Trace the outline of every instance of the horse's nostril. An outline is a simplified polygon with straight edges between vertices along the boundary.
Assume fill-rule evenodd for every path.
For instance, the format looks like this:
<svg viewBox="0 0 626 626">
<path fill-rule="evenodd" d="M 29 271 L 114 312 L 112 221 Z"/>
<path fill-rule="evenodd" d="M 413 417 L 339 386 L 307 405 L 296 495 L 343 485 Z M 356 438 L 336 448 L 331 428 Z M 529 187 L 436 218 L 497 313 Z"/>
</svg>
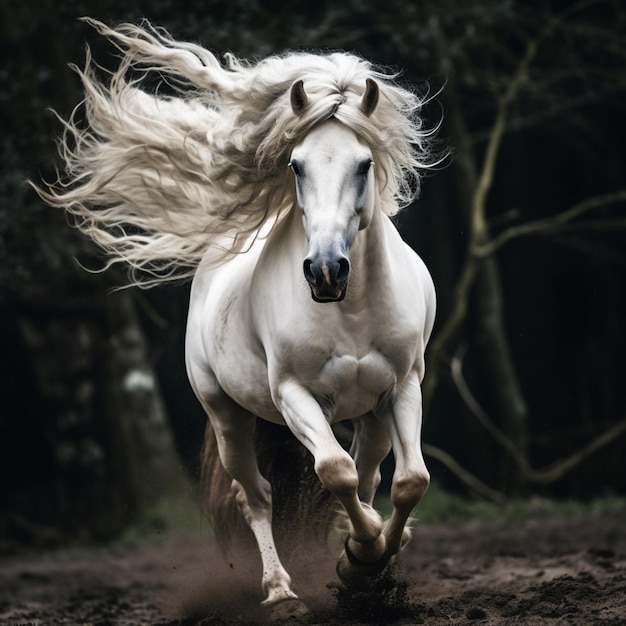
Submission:
<svg viewBox="0 0 626 626">
<path fill-rule="evenodd" d="M 309 283 L 313 285 L 316 283 L 316 279 L 312 269 L 313 264 L 311 259 L 306 258 L 303 263 L 303 269 L 304 275 L 306 279 Z"/>
<path fill-rule="evenodd" d="M 349 260 L 345 257 L 341 257 L 338 262 L 338 269 L 336 279 L 338 284 L 346 283 L 350 270 L 350 265 Z"/>
</svg>

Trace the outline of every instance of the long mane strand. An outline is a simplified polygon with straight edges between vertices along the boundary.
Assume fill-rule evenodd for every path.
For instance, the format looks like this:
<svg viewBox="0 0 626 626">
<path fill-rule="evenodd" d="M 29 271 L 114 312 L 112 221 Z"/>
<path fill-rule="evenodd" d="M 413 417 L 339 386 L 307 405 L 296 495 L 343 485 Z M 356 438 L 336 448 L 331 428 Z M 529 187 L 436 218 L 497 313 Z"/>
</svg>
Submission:
<svg viewBox="0 0 626 626">
<path fill-rule="evenodd" d="M 191 277 L 202 260 L 216 265 L 245 250 L 262 229 L 295 204 L 295 193 L 286 166 L 291 150 L 315 124 L 335 116 L 371 146 L 375 156 L 382 209 L 391 216 L 413 200 L 419 189 L 419 171 L 432 165 L 427 132 L 422 129 L 419 113 L 422 102 L 415 94 L 395 84 L 393 76 L 374 69 L 367 61 L 346 53 L 319 54 L 295 53 L 273 56 L 252 65 L 227 54 L 223 63 L 200 45 L 175 41 L 171 36 L 145 22 L 140 26 L 124 24 L 114 30 L 95 20 L 87 20 L 122 52 L 118 68 L 104 81 L 88 50 L 85 68 L 77 71 L 82 81 L 86 98 L 65 123 L 59 149 L 65 172 L 54 184 L 36 190 L 47 203 L 67 209 L 77 226 L 109 253 L 109 265 L 123 261 L 133 269 L 132 283 L 148 285 Z M 377 109 L 368 118 L 359 107 L 367 78 L 378 81 L 381 96 Z M 288 93 L 295 80 L 303 80 L 310 106 L 298 117 L 291 109 Z M 161 86 L 151 91 L 145 86 L 156 82 Z"/>
</svg>

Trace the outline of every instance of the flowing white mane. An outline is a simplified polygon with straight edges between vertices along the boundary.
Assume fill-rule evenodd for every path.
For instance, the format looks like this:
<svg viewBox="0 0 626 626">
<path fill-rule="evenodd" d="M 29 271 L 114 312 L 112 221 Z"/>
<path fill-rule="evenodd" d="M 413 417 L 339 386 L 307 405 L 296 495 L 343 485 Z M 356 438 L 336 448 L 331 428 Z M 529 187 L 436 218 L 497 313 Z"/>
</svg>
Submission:
<svg viewBox="0 0 626 626">
<path fill-rule="evenodd" d="M 423 130 L 418 115 L 422 102 L 415 94 L 394 84 L 394 76 L 373 69 L 367 61 L 346 53 L 319 54 L 295 53 L 270 57 L 255 64 L 227 55 L 222 65 L 211 52 L 196 44 L 175 42 L 168 34 L 145 23 L 143 27 L 126 24 L 114 30 L 94 20 L 87 20 L 122 52 L 120 65 L 105 84 L 99 80 L 88 52 L 85 70 L 80 71 L 86 98 L 66 123 L 60 149 L 67 176 L 39 194 L 52 205 L 66 208 L 76 219 L 76 225 L 112 255 L 108 265 L 123 261 L 139 272 L 133 280 L 146 284 L 192 276 L 208 248 L 213 248 L 212 262 L 219 263 L 243 249 L 264 224 L 276 219 L 296 202 L 293 182 L 287 166 L 291 149 L 319 122 L 333 117 L 354 131 L 373 150 L 382 210 L 391 216 L 415 197 L 419 188 L 419 170 L 430 166 L 427 140 L 431 132 Z M 379 105 L 369 118 L 358 108 L 368 78 L 376 80 L 380 90 Z M 309 105 L 298 117 L 290 105 L 290 89 L 296 80 L 303 80 Z M 141 84 L 156 77 L 167 86 L 168 95 L 147 92 Z"/>
</svg>

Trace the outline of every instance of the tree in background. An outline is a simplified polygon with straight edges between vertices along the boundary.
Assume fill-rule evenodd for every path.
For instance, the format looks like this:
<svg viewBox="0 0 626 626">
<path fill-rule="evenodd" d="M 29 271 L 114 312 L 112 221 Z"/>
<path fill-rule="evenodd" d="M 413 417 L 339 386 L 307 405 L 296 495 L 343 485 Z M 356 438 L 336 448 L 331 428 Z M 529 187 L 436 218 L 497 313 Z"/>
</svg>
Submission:
<svg viewBox="0 0 626 626">
<path fill-rule="evenodd" d="M 626 87 L 626 52 L 620 42 L 626 15 L 619 3 L 590 0 L 576 3 L 448 2 L 385 5 L 385 12 L 379 11 L 375 21 L 380 33 L 400 44 L 401 53 L 421 57 L 415 62 L 426 72 L 429 65 L 447 80 L 441 97 L 446 113 L 445 133 L 455 149 L 450 173 L 454 181 L 455 211 L 447 214 L 462 227 L 462 254 L 451 296 L 431 346 L 424 391 L 426 407 L 431 404 L 443 376 L 451 374 L 466 404 L 501 449 L 498 486 L 506 492 L 522 492 L 557 480 L 594 452 L 626 431 L 626 421 L 619 421 L 565 459 L 543 470 L 533 470 L 530 446 L 532 431 L 530 412 L 518 373 L 507 327 L 498 250 L 509 241 L 523 235 L 561 233 L 570 228 L 582 233 L 623 228 L 623 221 L 608 209 L 626 202 L 626 189 L 620 176 L 579 192 L 590 196 L 577 197 L 575 173 L 557 182 L 563 188 L 548 217 L 537 218 L 545 205 L 541 176 L 535 183 L 525 160 L 541 160 L 544 154 L 556 160 L 566 157 L 552 142 L 564 140 L 557 133 L 569 132 L 568 148 L 580 151 L 581 162 L 586 162 L 585 150 L 605 140 L 597 134 L 610 129 L 584 117 L 599 110 L 616 115 Z M 470 347 L 475 382 L 488 406 L 491 419 L 472 394 L 461 372 L 459 353 Z M 521 199 L 514 195 L 519 183 L 508 189 L 494 180 L 506 170 L 509 181 L 516 176 L 537 195 L 525 194 L 526 211 L 514 210 Z M 427 449 L 484 494 L 497 498 L 497 493 L 475 481 L 441 450 L 431 446 Z M 517 144 L 522 133 L 544 139 L 519 151 L 515 161 L 503 164 L 506 143 Z M 399 38 L 400 19 L 413 26 L 413 48 L 408 37 Z M 524 264 L 526 260 L 519 254 L 515 263 Z M 581 357 L 581 367 L 585 367 L 588 354 Z M 549 130 L 554 123 L 556 132 L 550 137 Z M 591 213 L 594 219 L 578 219 Z M 515 288 L 525 290 L 523 282 Z"/>
</svg>

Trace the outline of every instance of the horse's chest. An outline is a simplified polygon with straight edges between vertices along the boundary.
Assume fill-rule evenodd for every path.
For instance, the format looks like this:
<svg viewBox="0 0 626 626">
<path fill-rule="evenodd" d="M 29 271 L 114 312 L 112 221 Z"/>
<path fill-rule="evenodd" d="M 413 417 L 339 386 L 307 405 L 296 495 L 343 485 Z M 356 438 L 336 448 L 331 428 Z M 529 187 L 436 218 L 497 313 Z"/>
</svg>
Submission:
<svg viewBox="0 0 626 626">
<path fill-rule="evenodd" d="M 379 406 L 381 399 L 394 390 L 397 380 L 397 374 L 391 361 L 378 350 L 374 349 L 359 357 L 348 354 L 334 353 L 322 364 L 316 377 L 309 382 L 311 390 L 336 420 L 352 418 L 374 410 Z"/>
<path fill-rule="evenodd" d="M 316 398 L 329 418 L 335 420 L 350 419 L 375 410 L 404 380 L 414 365 L 419 341 L 419 329 L 408 324 L 397 324 L 392 328 L 360 319 L 335 321 L 327 319 L 325 324 L 317 324 L 312 330 L 300 323 L 297 336 L 287 331 L 292 327 L 288 325 L 277 334 L 280 356 L 281 375 L 293 377 Z"/>
</svg>

